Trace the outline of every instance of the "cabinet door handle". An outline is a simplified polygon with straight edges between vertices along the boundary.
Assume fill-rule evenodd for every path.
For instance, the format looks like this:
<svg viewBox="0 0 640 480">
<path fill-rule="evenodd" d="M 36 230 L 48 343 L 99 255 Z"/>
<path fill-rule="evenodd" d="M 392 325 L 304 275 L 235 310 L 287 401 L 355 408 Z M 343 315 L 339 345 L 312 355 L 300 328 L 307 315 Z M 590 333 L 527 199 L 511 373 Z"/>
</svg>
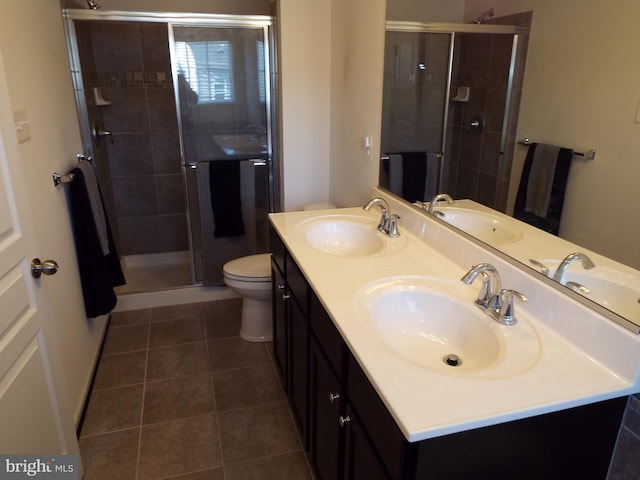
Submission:
<svg viewBox="0 0 640 480">
<path fill-rule="evenodd" d="M 290 295 L 288 294 L 283 294 L 282 297 L 283 300 L 288 300 L 290 297 Z"/>
<path fill-rule="evenodd" d="M 285 288 L 285 284 L 278 284 L 278 289 L 280 290 L 284 290 Z"/>
<path fill-rule="evenodd" d="M 350 417 L 347 415 L 345 416 L 340 416 L 339 419 L 339 424 L 341 428 L 345 428 L 351 421 Z"/>
<path fill-rule="evenodd" d="M 331 404 L 335 403 L 333 402 L 340 399 L 340 393 L 329 393 L 329 403 L 333 403 Z"/>
</svg>

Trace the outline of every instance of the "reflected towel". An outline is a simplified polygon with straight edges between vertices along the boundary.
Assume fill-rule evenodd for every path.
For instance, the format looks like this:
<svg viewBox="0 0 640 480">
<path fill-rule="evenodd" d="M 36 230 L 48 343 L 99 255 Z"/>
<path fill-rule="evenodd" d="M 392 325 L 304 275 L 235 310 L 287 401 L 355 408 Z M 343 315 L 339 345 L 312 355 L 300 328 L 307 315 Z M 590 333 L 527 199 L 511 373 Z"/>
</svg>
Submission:
<svg viewBox="0 0 640 480">
<path fill-rule="evenodd" d="M 240 160 L 218 160 L 209 162 L 209 182 L 211 197 L 211 204 L 214 220 L 214 237 L 217 238 L 228 236 L 237 236 L 245 233 L 241 207 L 240 168 Z"/>
<path fill-rule="evenodd" d="M 427 152 L 402 152 L 402 168 L 403 172 L 402 181 L 402 197 L 410 202 L 421 201 L 425 200 L 425 184 L 427 173 Z"/>
<path fill-rule="evenodd" d="M 531 173 L 538 144 L 530 145 L 524 164 L 514 210 L 514 217 L 554 235 L 558 235 L 567 183 L 573 154 L 572 150 L 564 148 L 558 150 L 555 166 L 551 183 L 551 190 L 547 208 L 544 216 L 537 215 L 532 211 L 527 211 L 527 199 Z"/>
<path fill-rule="evenodd" d="M 553 184 L 558 156 L 562 147 L 544 144 L 538 144 L 534 148 L 534 152 L 527 185 L 527 190 L 525 211 L 532 213 L 540 217 L 546 217 L 547 215 Z"/>
</svg>

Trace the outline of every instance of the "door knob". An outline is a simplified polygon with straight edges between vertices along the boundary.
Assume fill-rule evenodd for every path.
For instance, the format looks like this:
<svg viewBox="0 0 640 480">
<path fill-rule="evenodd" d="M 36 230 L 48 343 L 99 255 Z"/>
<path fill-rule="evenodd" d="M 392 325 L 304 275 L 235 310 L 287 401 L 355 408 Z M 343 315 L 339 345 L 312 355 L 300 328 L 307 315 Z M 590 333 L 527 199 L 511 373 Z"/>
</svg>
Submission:
<svg viewBox="0 0 640 480">
<path fill-rule="evenodd" d="M 58 265 L 56 261 L 52 260 L 46 260 L 43 262 L 38 258 L 34 258 L 31 262 L 31 273 L 34 278 L 40 278 L 41 274 L 48 275 L 52 275 L 56 273 L 58 269 Z"/>
</svg>

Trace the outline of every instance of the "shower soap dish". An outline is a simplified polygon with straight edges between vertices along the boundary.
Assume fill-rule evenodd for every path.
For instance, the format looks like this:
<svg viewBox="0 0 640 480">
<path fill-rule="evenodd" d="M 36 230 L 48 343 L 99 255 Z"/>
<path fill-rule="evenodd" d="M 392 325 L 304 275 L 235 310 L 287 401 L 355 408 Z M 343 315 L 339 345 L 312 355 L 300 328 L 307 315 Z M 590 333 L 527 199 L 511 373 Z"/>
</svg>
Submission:
<svg viewBox="0 0 640 480">
<path fill-rule="evenodd" d="M 456 96 L 455 97 L 451 99 L 451 101 L 460 102 L 468 102 L 469 100 L 470 91 L 470 87 L 468 87 L 462 86 L 457 88 Z"/>
<path fill-rule="evenodd" d="M 94 94 L 96 105 L 99 106 L 104 106 L 109 105 L 113 102 L 105 100 L 102 96 L 102 93 L 100 87 L 94 87 L 93 92 L 94 90 Z"/>
</svg>

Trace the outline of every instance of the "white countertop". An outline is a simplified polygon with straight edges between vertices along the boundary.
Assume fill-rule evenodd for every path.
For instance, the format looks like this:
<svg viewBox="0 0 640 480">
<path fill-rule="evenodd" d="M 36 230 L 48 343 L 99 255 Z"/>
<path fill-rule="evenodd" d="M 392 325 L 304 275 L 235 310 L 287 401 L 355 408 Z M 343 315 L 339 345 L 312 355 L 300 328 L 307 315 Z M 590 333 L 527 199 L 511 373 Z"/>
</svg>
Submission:
<svg viewBox="0 0 640 480">
<path fill-rule="evenodd" d="M 401 214 L 400 227 L 401 237 L 394 239 L 382 236 L 391 245 L 396 242 L 397 249 L 394 253 L 352 258 L 328 254 L 310 247 L 300 232 L 299 223 L 314 217 L 336 213 L 379 218 L 379 210 L 365 212 L 360 208 L 270 214 L 271 221 L 355 356 L 407 439 L 411 442 L 573 407 L 638 392 L 640 359 L 640 338 L 519 270 L 507 262 L 458 234 L 387 196 L 392 212 Z M 482 262 L 489 262 L 496 266 L 502 277 L 503 287 L 520 290 L 529 297 L 529 303 L 517 305 L 518 315 L 537 332 L 542 346 L 539 360 L 526 372 L 509 378 L 482 380 L 443 375 L 420 367 L 403 358 L 386 345 L 363 316 L 355 298 L 362 287 L 382 278 L 411 275 L 432 276 L 458 281 L 471 266 Z M 469 302 L 473 302 L 479 289 L 479 281 L 468 287 Z"/>
</svg>

